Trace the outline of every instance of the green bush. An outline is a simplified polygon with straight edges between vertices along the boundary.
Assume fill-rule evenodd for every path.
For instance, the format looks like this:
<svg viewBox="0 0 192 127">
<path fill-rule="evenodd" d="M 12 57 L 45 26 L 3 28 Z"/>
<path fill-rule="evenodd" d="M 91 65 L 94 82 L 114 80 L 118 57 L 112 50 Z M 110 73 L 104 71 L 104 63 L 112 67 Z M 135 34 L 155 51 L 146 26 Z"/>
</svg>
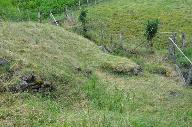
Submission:
<svg viewBox="0 0 192 127">
<path fill-rule="evenodd" d="M 145 30 L 145 34 L 147 41 L 148 41 L 151 48 L 153 47 L 153 42 L 152 41 L 153 39 L 156 35 L 158 31 L 159 20 L 155 19 L 157 20 L 148 20 Z"/>
<path fill-rule="evenodd" d="M 79 20 L 82 24 L 83 34 L 86 38 L 87 34 L 87 29 L 86 25 L 87 21 L 87 15 L 88 11 L 84 9 L 82 10 L 81 11 L 79 16 Z"/>
</svg>

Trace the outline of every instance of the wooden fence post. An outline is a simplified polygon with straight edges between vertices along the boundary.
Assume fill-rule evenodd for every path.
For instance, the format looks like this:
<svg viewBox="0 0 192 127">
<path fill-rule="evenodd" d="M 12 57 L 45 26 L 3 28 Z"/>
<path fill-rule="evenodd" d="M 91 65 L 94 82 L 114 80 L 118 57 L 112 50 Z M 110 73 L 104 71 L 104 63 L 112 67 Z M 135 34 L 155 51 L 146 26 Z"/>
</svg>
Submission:
<svg viewBox="0 0 192 127">
<path fill-rule="evenodd" d="M 27 8 L 27 13 L 28 21 L 32 20 L 30 18 L 29 10 Z"/>
<path fill-rule="evenodd" d="M 41 19 L 41 14 L 42 13 L 38 12 L 38 22 L 41 23 L 42 22 Z"/>
<path fill-rule="evenodd" d="M 64 10 L 65 16 L 68 22 L 69 21 L 71 24 L 72 20 L 72 19 L 69 13 L 68 6 L 65 6 L 65 12 Z"/>
<path fill-rule="evenodd" d="M 192 67 L 191 65 L 189 72 L 188 71 L 188 76 L 186 82 L 187 85 L 190 86 L 192 85 L 191 83 L 192 79 Z"/>
<path fill-rule="evenodd" d="M 79 9 L 81 9 L 81 0 L 79 0 Z"/>
<path fill-rule="evenodd" d="M 172 59 L 175 65 L 176 63 L 176 48 L 172 42 L 171 43 L 172 47 L 171 45 L 172 51 L 171 50 L 172 53 Z M 173 33 L 172 38 L 175 44 L 177 44 L 177 40 L 176 39 L 177 33 Z"/>
<path fill-rule="evenodd" d="M 123 34 L 121 32 L 119 35 L 120 47 L 121 48 L 123 48 L 123 44 L 124 46 L 123 41 Z"/>
<path fill-rule="evenodd" d="M 186 47 L 186 33 L 182 33 L 182 50 L 184 51 Z"/>
<path fill-rule="evenodd" d="M 114 41 L 113 36 L 113 34 L 110 34 L 110 39 L 111 51 L 113 52 L 115 50 L 116 46 L 116 44 L 115 46 L 113 39 Z"/>
</svg>

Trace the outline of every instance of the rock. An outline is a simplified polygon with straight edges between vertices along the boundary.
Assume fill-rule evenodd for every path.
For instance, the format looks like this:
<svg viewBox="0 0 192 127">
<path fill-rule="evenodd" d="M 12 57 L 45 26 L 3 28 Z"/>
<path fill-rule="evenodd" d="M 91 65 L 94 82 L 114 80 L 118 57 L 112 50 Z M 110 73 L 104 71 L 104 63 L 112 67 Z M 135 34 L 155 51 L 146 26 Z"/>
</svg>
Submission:
<svg viewBox="0 0 192 127">
<path fill-rule="evenodd" d="M 84 71 L 84 75 L 89 78 L 92 74 L 92 70 L 88 69 L 87 69 L 85 70 Z"/>
<path fill-rule="evenodd" d="M 52 84 L 51 82 L 47 81 L 42 81 L 44 80 L 39 77 L 34 75 L 34 74 L 31 74 L 21 77 L 21 83 L 17 86 L 9 88 L 9 91 L 16 93 L 19 92 L 26 92 L 24 91 L 31 92 L 50 92 L 54 90 L 55 90 L 55 89 Z"/>
<path fill-rule="evenodd" d="M 27 82 L 28 83 L 35 82 L 36 78 L 34 75 L 35 74 L 31 74 L 24 76 L 21 78 L 22 80 Z"/>
<path fill-rule="evenodd" d="M 26 81 L 22 81 L 21 84 L 20 84 L 18 89 L 22 91 L 22 92 L 28 89 L 29 85 Z"/>
<path fill-rule="evenodd" d="M 9 62 L 2 58 L 0 58 L 0 66 L 3 66 L 8 65 Z"/>
<path fill-rule="evenodd" d="M 133 70 L 133 74 L 135 75 L 139 75 L 143 70 L 141 66 L 137 66 L 139 67 L 135 67 Z"/>
</svg>

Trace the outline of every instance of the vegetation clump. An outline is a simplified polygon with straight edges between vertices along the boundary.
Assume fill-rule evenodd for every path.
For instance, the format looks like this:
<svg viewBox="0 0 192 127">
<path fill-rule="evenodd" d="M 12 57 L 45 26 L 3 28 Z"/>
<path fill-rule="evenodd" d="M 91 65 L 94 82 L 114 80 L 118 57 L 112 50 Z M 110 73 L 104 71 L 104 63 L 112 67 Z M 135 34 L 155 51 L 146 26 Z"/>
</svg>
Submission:
<svg viewBox="0 0 192 127">
<path fill-rule="evenodd" d="M 159 21 L 160 20 L 155 19 L 157 20 L 148 20 L 145 30 L 145 35 L 148 42 L 148 46 L 149 44 L 152 49 L 154 45 L 154 44 L 153 40 L 152 42 L 153 39 L 156 35 L 158 31 Z"/>
<path fill-rule="evenodd" d="M 87 25 L 86 27 L 87 20 L 87 15 L 88 11 L 84 9 L 82 10 L 81 11 L 79 17 L 79 21 L 80 21 L 82 25 L 83 33 L 84 37 L 88 36 L 87 35 Z"/>
<path fill-rule="evenodd" d="M 142 70 L 140 66 L 134 63 L 130 63 L 127 59 L 124 58 L 124 60 L 122 57 L 120 61 L 118 61 L 118 57 L 113 57 L 113 59 L 108 60 L 104 62 L 101 66 L 102 69 L 107 70 L 111 72 L 113 72 L 119 74 L 135 75 L 138 75 Z"/>
</svg>

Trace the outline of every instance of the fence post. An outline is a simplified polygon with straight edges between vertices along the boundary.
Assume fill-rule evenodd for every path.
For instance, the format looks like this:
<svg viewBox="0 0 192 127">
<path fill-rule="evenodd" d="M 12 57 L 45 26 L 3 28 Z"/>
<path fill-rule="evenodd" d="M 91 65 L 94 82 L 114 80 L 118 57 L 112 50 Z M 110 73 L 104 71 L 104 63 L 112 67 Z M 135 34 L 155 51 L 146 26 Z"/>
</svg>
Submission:
<svg viewBox="0 0 192 127">
<path fill-rule="evenodd" d="M 68 19 L 68 9 L 66 5 L 65 10 L 65 15 Z"/>
<path fill-rule="evenodd" d="M 65 13 L 64 11 L 66 19 L 67 19 L 71 24 L 72 20 L 69 14 L 68 6 L 65 6 Z"/>
<path fill-rule="evenodd" d="M 89 0 L 87 0 L 87 7 L 89 4 Z"/>
<path fill-rule="evenodd" d="M 38 22 L 41 23 L 42 22 L 41 19 L 41 14 L 42 13 L 38 12 Z"/>
<path fill-rule="evenodd" d="M 113 52 L 114 51 L 116 47 L 113 41 L 113 34 L 110 34 L 110 43 L 112 51 Z"/>
<path fill-rule="evenodd" d="M 20 8 L 18 6 L 17 10 L 19 14 L 19 19 L 16 20 L 20 21 L 24 20 L 20 17 L 22 16 Z"/>
<path fill-rule="evenodd" d="M 29 10 L 27 8 L 27 13 L 28 21 L 32 20 L 30 18 Z"/>
<path fill-rule="evenodd" d="M 188 76 L 186 82 L 187 85 L 190 86 L 191 86 L 192 76 L 192 67 L 191 65 L 189 72 L 188 71 Z"/>
<path fill-rule="evenodd" d="M 79 0 L 79 9 L 81 9 L 81 0 Z"/>
<path fill-rule="evenodd" d="M 171 41 L 172 47 L 172 59 L 174 63 L 175 65 L 176 63 L 176 48 L 172 42 Z M 177 40 L 176 39 L 177 33 L 173 33 L 172 38 L 175 44 L 177 44 Z"/>
<path fill-rule="evenodd" d="M 184 51 L 186 47 L 186 33 L 183 32 L 182 35 L 182 50 Z"/>
<path fill-rule="evenodd" d="M 120 47 L 121 48 L 123 48 L 123 44 L 124 46 L 123 41 L 123 34 L 121 32 L 119 35 Z"/>
</svg>

